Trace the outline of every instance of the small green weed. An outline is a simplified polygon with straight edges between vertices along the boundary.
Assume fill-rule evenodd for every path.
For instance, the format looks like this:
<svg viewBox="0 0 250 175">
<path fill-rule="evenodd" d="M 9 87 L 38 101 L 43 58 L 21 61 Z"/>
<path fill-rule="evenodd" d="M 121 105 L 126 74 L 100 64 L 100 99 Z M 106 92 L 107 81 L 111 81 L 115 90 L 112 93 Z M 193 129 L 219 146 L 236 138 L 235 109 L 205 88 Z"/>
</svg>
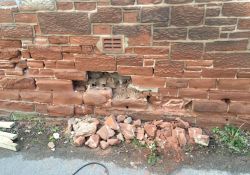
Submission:
<svg viewBox="0 0 250 175">
<path fill-rule="evenodd" d="M 146 144 L 141 143 L 138 139 L 134 138 L 132 141 L 132 144 L 136 146 L 138 148 L 145 148 L 146 146 Z"/>
<path fill-rule="evenodd" d="M 234 152 L 239 153 L 244 153 L 248 152 L 248 139 L 246 133 L 245 133 L 241 130 L 242 124 L 239 128 L 232 125 L 227 125 L 222 129 L 221 129 L 217 127 L 212 129 L 213 134 L 214 133 L 216 141 L 225 145 L 231 150 Z"/>
<path fill-rule="evenodd" d="M 156 142 L 154 142 L 151 144 L 146 146 L 150 149 L 150 153 L 147 158 L 147 161 L 149 165 L 155 165 L 159 159 L 159 154 L 157 149 L 157 145 Z"/>
</svg>

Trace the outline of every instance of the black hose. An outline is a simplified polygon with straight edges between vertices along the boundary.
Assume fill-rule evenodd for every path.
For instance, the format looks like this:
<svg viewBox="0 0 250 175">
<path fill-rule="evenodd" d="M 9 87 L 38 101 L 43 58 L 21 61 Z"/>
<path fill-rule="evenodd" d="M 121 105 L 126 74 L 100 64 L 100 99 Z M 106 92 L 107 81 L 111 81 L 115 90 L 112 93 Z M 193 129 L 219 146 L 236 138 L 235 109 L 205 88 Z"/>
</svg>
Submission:
<svg viewBox="0 0 250 175">
<path fill-rule="evenodd" d="M 93 165 L 94 164 L 102 166 L 105 170 L 105 173 L 108 175 L 109 175 L 109 170 L 108 169 L 104 164 L 96 162 L 91 162 L 89 163 L 88 163 L 82 166 L 73 173 L 72 175 L 77 175 L 77 173 L 78 173 L 84 168 L 90 165 Z"/>
</svg>

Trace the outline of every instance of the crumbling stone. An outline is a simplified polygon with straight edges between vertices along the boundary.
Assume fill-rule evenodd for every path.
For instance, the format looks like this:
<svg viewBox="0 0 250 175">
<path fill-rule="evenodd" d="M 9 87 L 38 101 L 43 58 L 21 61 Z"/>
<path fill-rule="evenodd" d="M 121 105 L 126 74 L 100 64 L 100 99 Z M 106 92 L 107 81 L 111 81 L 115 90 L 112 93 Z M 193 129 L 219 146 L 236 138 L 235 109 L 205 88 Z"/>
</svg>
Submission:
<svg viewBox="0 0 250 175">
<path fill-rule="evenodd" d="M 133 139 L 135 136 L 135 130 L 134 126 L 126 123 L 120 123 L 120 126 L 121 132 L 127 141 L 128 140 Z"/>
<path fill-rule="evenodd" d="M 109 126 L 111 129 L 115 130 L 119 130 L 119 126 L 114 116 L 110 115 L 112 116 L 107 117 L 105 121 L 105 125 Z"/>
<path fill-rule="evenodd" d="M 100 136 L 96 134 L 93 135 L 92 134 L 86 142 L 85 145 L 86 145 L 91 148 L 97 148 L 99 144 L 100 138 Z"/>
<path fill-rule="evenodd" d="M 74 144 L 75 146 L 79 147 L 83 146 L 83 145 L 85 142 L 85 137 L 83 136 L 76 136 L 73 138 Z"/>
<path fill-rule="evenodd" d="M 114 136 L 115 134 L 114 130 L 112 130 L 109 126 L 105 125 L 101 127 L 97 132 L 98 135 L 104 140 L 106 140 Z"/>
<path fill-rule="evenodd" d="M 100 141 L 100 145 L 101 149 L 107 149 L 109 147 L 109 143 L 105 141 L 101 140 L 103 141 Z"/>
<path fill-rule="evenodd" d="M 148 135 L 149 136 L 154 138 L 157 130 L 157 127 L 156 126 L 152 124 L 146 123 L 144 126 L 144 128 L 146 132 Z"/>
</svg>

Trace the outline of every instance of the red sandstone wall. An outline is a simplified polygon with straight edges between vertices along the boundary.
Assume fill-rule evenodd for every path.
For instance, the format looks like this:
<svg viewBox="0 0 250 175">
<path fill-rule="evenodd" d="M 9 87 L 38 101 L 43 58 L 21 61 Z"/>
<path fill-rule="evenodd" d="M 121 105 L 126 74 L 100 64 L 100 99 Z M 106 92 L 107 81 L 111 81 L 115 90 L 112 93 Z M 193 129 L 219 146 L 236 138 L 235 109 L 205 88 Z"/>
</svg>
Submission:
<svg viewBox="0 0 250 175">
<path fill-rule="evenodd" d="M 103 114 L 113 112 L 130 113 L 145 118 L 153 119 L 157 116 L 167 116 L 171 115 L 184 117 L 188 120 L 199 125 L 219 125 L 229 122 L 239 124 L 250 122 L 250 63 L 249 39 L 250 35 L 250 2 L 230 0 L 92 0 L 85 2 L 76 0 L 68 1 L 59 0 L 54 8 L 33 9 L 26 5 L 16 6 L 11 2 L 0 2 L 0 103 L 0 109 L 36 112 L 53 116 L 70 116 L 91 113 Z M 73 80 L 87 81 L 86 71 L 117 72 L 121 75 L 131 75 L 133 86 L 152 89 L 156 92 L 144 92 L 142 99 L 115 100 L 107 91 L 92 99 L 105 100 L 100 104 L 84 99 L 84 93 L 74 91 Z M 107 53 L 102 50 L 102 37 L 121 36 L 123 43 L 122 49 L 117 53 Z M 94 91 L 95 96 L 100 91 Z"/>
</svg>

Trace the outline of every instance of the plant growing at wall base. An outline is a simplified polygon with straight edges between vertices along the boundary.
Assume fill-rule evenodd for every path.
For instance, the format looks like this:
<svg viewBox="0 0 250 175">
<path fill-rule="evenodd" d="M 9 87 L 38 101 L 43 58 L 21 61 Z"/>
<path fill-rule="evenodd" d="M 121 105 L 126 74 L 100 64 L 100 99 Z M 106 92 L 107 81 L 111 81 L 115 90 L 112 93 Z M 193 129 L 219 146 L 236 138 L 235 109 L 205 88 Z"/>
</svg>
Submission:
<svg viewBox="0 0 250 175">
<path fill-rule="evenodd" d="M 221 129 L 217 127 L 213 128 L 212 131 L 214 134 L 216 141 L 223 144 L 224 145 L 234 152 L 239 153 L 246 153 L 248 148 L 248 139 L 246 133 L 245 133 L 241 130 L 242 124 L 239 128 L 232 125 L 227 125 L 222 129 Z"/>
</svg>

